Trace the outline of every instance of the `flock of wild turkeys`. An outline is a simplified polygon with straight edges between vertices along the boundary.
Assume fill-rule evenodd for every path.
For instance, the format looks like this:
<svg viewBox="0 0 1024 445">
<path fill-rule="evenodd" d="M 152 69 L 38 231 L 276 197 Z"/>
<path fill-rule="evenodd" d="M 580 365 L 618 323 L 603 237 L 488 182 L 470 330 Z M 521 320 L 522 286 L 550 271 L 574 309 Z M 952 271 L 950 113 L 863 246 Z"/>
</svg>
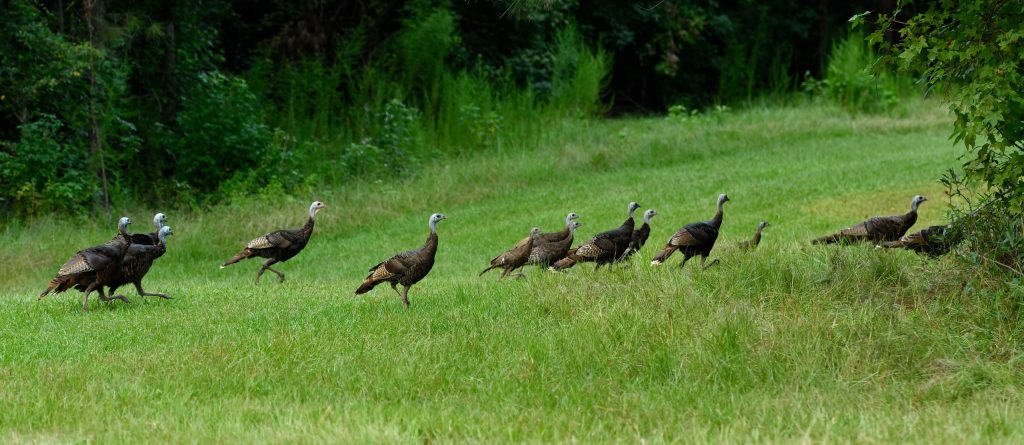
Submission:
<svg viewBox="0 0 1024 445">
<path fill-rule="evenodd" d="M 166 251 L 167 237 L 173 233 L 162 212 L 154 216 L 155 232 L 148 234 L 130 234 L 127 229 L 131 221 L 128 217 L 119 218 L 118 235 L 107 243 L 81 250 L 64 264 L 39 298 L 73 288 L 83 292 L 83 310 L 87 310 L 90 292 L 97 291 L 102 301 L 120 300 L 130 302 L 125 296 L 114 294 L 119 287 L 131 283 L 141 296 L 156 296 L 170 300 L 167 294 L 144 292 L 141 281 L 154 263 Z M 596 267 L 623 262 L 642 249 L 650 234 L 650 221 L 658 213 L 651 209 L 644 213 L 642 227 L 636 228 L 633 216 L 639 205 L 632 201 L 628 207 L 628 217 L 619 227 L 598 234 L 576 247 L 572 247 L 575 230 L 581 226 L 578 214 L 571 212 L 566 216 L 564 230 L 546 233 L 535 227 L 509 250 L 493 258 L 481 275 L 493 269 L 502 269 L 501 279 L 527 265 L 538 265 L 554 272 L 565 270 L 583 262 L 594 262 Z M 813 240 L 812 244 L 869 241 L 886 248 L 898 247 L 938 256 L 948 251 L 951 245 L 944 237 L 946 226 L 935 226 L 907 235 L 907 231 L 916 223 L 918 206 L 927 199 L 917 195 L 912 199 L 910 211 L 901 215 L 874 217 L 824 237 Z M 428 274 L 434 265 L 438 243 L 437 226 L 447 216 L 437 213 L 429 217 L 429 235 L 424 246 L 397 254 L 373 266 L 355 294 L 363 294 L 385 281 L 399 294 L 405 306 L 409 307 L 408 290 Z M 298 229 L 275 231 L 252 240 L 238 253 L 221 265 L 221 269 L 247 258 L 260 257 L 266 259 L 257 273 L 256 283 L 267 269 L 284 281 L 285 275 L 271 266 L 297 256 L 307 244 L 312 234 L 317 213 L 327 206 L 316 200 L 310 205 L 306 224 Z M 711 220 L 690 223 L 677 230 L 652 260 L 651 266 L 661 265 L 678 250 L 683 256 L 680 267 L 695 256 L 700 256 L 702 270 L 715 265 L 717 259 L 705 265 L 718 237 L 723 218 L 723 206 L 730 199 L 723 193 L 718 197 L 716 214 Z M 737 247 L 743 250 L 756 249 L 768 222 L 760 222 L 752 239 L 739 243 Z"/>
</svg>

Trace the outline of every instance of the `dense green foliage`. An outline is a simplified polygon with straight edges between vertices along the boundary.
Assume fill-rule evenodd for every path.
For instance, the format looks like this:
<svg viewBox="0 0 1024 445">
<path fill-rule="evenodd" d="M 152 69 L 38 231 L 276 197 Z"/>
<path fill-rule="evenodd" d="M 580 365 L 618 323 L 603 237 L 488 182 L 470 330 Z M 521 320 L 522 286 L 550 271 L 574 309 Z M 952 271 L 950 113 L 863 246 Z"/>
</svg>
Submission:
<svg viewBox="0 0 1024 445">
<path fill-rule="evenodd" d="M 969 221 L 984 215 L 985 224 L 964 224 L 980 254 L 995 253 L 996 262 L 1024 276 L 1024 191 L 1024 48 L 1024 3 L 998 0 L 928 2 L 926 11 L 903 18 L 904 12 L 913 2 L 901 1 L 892 14 L 880 14 L 876 19 L 879 29 L 870 37 L 887 55 L 887 59 L 906 71 L 922 72 L 929 86 L 942 92 L 954 116 L 953 139 L 964 144 L 968 150 L 962 174 L 951 170 L 944 180 L 961 200 L 958 214 Z M 886 40 L 885 34 L 898 30 L 899 40 Z M 855 22 L 863 21 L 867 13 L 853 17 Z"/>
<path fill-rule="evenodd" d="M 845 17 L 876 2 L 800 5 L 779 1 L 724 3 L 684 0 L 639 4 L 606 0 L 450 2 L 441 0 L 300 2 L 219 0 L 208 2 L 61 0 L 6 0 L 0 18 L 0 219 L 56 210 L 82 212 L 134 202 L 201 205 L 267 188 L 303 194 L 308 184 L 348 182 L 359 176 L 381 177 L 406 174 L 433 157 L 503 149 L 511 140 L 536 142 L 551 119 L 607 112 L 664 112 L 670 105 L 693 109 L 793 91 L 807 73 L 822 79 L 832 38 L 843 34 Z M 391 120 L 389 108 L 413 119 Z"/>
<path fill-rule="evenodd" d="M 0 440 L 11 443 L 238 443 L 761 443 L 1020 443 L 1024 434 L 1024 370 L 1019 286 L 995 286 L 951 257 L 933 261 L 909 252 L 877 251 L 870 246 L 808 246 L 808 240 L 872 215 L 904 212 L 914 194 L 928 195 L 918 228 L 946 220 L 938 175 L 961 154 L 946 141 L 950 120 L 938 104 L 912 103 L 906 118 L 849 114 L 837 107 L 769 108 L 709 113 L 688 117 L 554 122 L 540 148 L 499 151 L 437 163 L 404 181 L 318 189 L 329 208 L 320 213 L 309 248 L 280 267 L 289 279 L 252 285 L 259 262 L 251 260 L 220 271 L 216 266 L 254 236 L 269 229 L 301 225 L 311 197 L 284 199 L 278 194 L 202 211 L 169 214 L 176 235 L 146 280 L 147 290 L 170 292 L 175 300 L 142 300 L 126 289 L 132 305 L 95 303 L 83 315 L 78 292 L 34 298 L 74 249 L 110 239 L 116 219 L 39 218 L 0 229 L 0 394 Z M 657 211 L 649 244 L 628 266 L 594 273 L 588 264 L 557 275 L 529 268 L 526 279 L 496 282 L 494 276 L 476 277 L 489 260 L 537 225 L 554 230 L 570 209 L 582 215 L 581 238 L 620 224 L 631 199 Z M 450 217 L 439 225 L 440 246 L 435 270 L 411 291 L 412 307 L 406 311 L 387 285 L 359 297 L 352 295 L 369 266 L 398 251 L 424 243 L 428 215 L 441 210 Z M 720 192 L 729 193 L 715 267 L 704 272 L 646 265 L 654 250 L 683 223 L 711 217 Z M 742 255 L 732 243 L 749 238 L 760 219 L 772 222 L 758 251 Z M 143 226 L 152 209 L 126 209 Z"/>
</svg>

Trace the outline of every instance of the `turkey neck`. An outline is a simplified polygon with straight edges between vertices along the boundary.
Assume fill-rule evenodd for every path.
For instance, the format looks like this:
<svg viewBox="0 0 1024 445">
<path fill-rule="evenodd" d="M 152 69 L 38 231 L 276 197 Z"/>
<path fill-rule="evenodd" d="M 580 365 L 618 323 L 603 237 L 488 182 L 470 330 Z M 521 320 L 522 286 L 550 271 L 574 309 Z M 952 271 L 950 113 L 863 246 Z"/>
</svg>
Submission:
<svg viewBox="0 0 1024 445">
<path fill-rule="evenodd" d="M 723 220 L 723 204 L 719 203 L 717 212 L 710 223 L 716 227 L 720 227 Z"/>
<path fill-rule="evenodd" d="M 308 239 L 312 232 L 314 227 L 315 219 L 313 215 L 311 215 L 305 224 L 300 230 L 304 236 L 304 237 Z"/>
<path fill-rule="evenodd" d="M 755 245 L 759 245 L 762 236 L 762 232 L 763 228 L 759 227 L 756 231 L 754 237 L 753 235 L 752 244 Z"/>
<path fill-rule="evenodd" d="M 430 233 L 423 247 L 423 250 L 427 251 L 432 258 L 435 253 L 438 245 L 438 237 L 435 229 L 432 225 Z"/>
<path fill-rule="evenodd" d="M 627 227 L 631 232 L 633 230 L 635 226 L 635 222 L 633 216 L 631 215 L 623 222 L 623 227 Z"/>
<path fill-rule="evenodd" d="M 909 228 L 915 224 L 918 216 L 918 213 L 916 207 L 912 207 L 910 211 L 906 214 L 904 216 L 905 227 L 909 229 Z"/>
</svg>

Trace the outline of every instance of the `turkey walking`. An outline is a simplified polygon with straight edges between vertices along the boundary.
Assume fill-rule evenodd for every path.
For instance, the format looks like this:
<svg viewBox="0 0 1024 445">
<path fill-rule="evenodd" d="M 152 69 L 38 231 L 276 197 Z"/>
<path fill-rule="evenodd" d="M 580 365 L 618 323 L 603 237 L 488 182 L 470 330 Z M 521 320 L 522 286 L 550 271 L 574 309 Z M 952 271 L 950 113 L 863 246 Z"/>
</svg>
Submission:
<svg viewBox="0 0 1024 445">
<path fill-rule="evenodd" d="M 927 200 L 924 196 L 918 195 L 911 200 L 911 209 L 908 213 L 900 215 L 873 217 L 865 221 L 830 235 L 813 240 L 811 244 L 828 244 L 842 242 L 852 242 L 867 241 L 876 242 L 897 241 L 917 222 L 919 205 Z"/>
<path fill-rule="evenodd" d="M 327 206 L 319 201 L 314 201 L 309 208 L 309 218 L 304 226 L 297 229 L 276 231 L 259 237 L 249 242 L 244 249 L 220 266 L 221 269 L 245 259 L 253 257 L 259 257 L 268 258 L 262 265 L 257 274 L 256 281 L 257 285 L 265 270 L 269 270 L 279 276 L 279 282 L 283 282 L 285 278 L 284 274 L 270 267 L 279 262 L 284 262 L 294 257 L 304 249 L 308 242 L 313 231 L 316 214 Z"/>
<path fill-rule="evenodd" d="M 124 255 L 120 272 L 112 281 L 106 284 L 111 298 L 129 301 L 122 295 L 113 295 L 119 287 L 130 283 L 134 285 L 139 296 L 154 296 L 166 299 L 172 299 L 169 295 L 163 293 L 145 292 L 141 284 L 142 280 L 151 268 L 155 260 L 159 258 L 166 252 L 167 236 L 172 235 L 173 231 L 170 226 L 162 226 L 158 232 L 156 245 L 151 245 L 132 243 Z M 83 285 L 79 284 L 76 288 Z"/>
<path fill-rule="evenodd" d="M 438 242 L 436 226 L 439 221 L 446 219 L 444 214 L 433 214 L 429 219 L 430 234 L 422 247 L 397 254 L 386 260 L 370 268 L 369 273 L 354 294 L 362 294 L 368 292 L 382 282 L 388 282 L 401 297 L 404 305 L 407 309 L 410 305 L 408 297 L 408 292 L 411 286 L 417 283 L 427 275 L 434 265 Z M 400 293 L 397 288 L 400 283 L 404 287 Z"/>
<path fill-rule="evenodd" d="M 930 256 L 940 256 L 948 253 L 952 246 L 956 244 L 957 239 L 948 226 L 935 225 L 922 230 L 904 235 L 899 240 L 884 242 L 880 246 L 886 248 L 904 248 L 922 254 L 926 254 Z"/>
<path fill-rule="evenodd" d="M 131 235 L 127 232 L 127 227 L 132 221 L 127 217 L 121 217 L 118 224 L 118 235 L 106 243 L 79 251 L 60 268 L 55 278 L 51 280 L 47 288 L 39 296 L 40 300 L 51 292 L 60 293 L 74 286 L 84 292 L 83 301 L 83 310 L 88 310 L 88 298 L 93 289 L 99 293 L 101 301 L 109 301 L 114 298 L 105 296 L 103 287 L 114 280 L 120 272 L 123 258 L 130 244 Z M 127 302 L 122 296 L 120 299 Z"/>
<path fill-rule="evenodd" d="M 152 245 L 156 245 L 159 241 L 159 230 L 166 225 L 166 216 L 162 213 L 156 213 L 153 218 L 153 222 L 155 226 L 155 231 L 151 233 L 135 233 L 131 235 L 131 244 Z"/>
<path fill-rule="evenodd" d="M 552 263 L 565 257 L 573 242 L 574 230 L 582 224 L 574 224 L 579 217 L 575 212 L 570 212 L 566 217 L 565 222 L 566 224 L 563 230 L 556 232 L 541 233 L 535 241 L 528 260 L 526 264 L 533 265 L 538 265 L 545 268 Z"/>
<path fill-rule="evenodd" d="M 702 270 L 712 266 L 717 263 L 717 259 L 705 267 L 706 259 L 715 245 L 723 219 L 723 205 L 730 200 L 726 194 L 720 194 L 717 203 L 718 209 L 712 220 L 692 223 L 688 224 L 676 231 L 659 254 L 651 262 L 652 267 L 662 264 L 677 250 L 681 251 L 684 256 L 679 268 L 684 267 L 687 261 L 694 256 L 701 255 L 701 266 Z"/>
<path fill-rule="evenodd" d="M 633 217 L 634 212 L 640 206 L 635 202 L 631 202 L 628 207 L 628 217 L 621 226 L 615 229 L 600 233 L 573 251 L 569 252 L 566 257 L 554 263 L 548 270 L 555 272 L 570 268 L 580 262 L 596 262 L 595 270 L 602 265 L 613 262 L 620 257 L 630 243 L 634 230 L 635 223 Z"/>
<path fill-rule="evenodd" d="M 737 246 L 740 250 L 745 251 L 753 250 L 757 248 L 761 240 L 762 236 L 762 232 L 765 227 L 769 226 L 769 222 L 763 221 L 758 224 L 755 234 L 752 239 L 744 241 L 737 243 Z"/>
<path fill-rule="evenodd" d="M 633 232 L 631 240 L 625 251 L 619 259 L 618 261 L 624 261 L 641 249 L 645 244 L 649 237 L 650 231 L 650 221 L 657 213 L 654 209 L 649 209 L 644 214 L 644 222 L 641 227 Z"/>
<path fill-rule="evenodd" d="M 492 259 L 489 266 L 479 274 L 481 276 L 492 269 L 499 268 L 503 268 L 503 273 L 499 276 L 499 280 L 504 278 L 516 269 L 525 265 L 533 248 L 534 243 L 541 233 L 540 227 L 534 227 L 528 237 L 523 239 L 514 245 L 514 247 Z M 523 276 L 520 272 L 519 276 Z"/>
</svg>

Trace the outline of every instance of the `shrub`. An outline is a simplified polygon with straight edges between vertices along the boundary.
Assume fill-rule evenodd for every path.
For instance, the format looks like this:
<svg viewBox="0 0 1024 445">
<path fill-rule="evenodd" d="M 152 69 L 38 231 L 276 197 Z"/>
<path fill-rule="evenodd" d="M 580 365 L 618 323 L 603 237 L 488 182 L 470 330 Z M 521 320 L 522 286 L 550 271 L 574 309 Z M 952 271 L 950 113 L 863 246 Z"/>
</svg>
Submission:
<svg viewBox="0 0 1024 445">
<path fill-rule="evenodd" d="M 877 58 L 862 34 L 854 32 L 832 46 L 828 59 L 824 80 L 816 80 L 808 74 L 803 85 L 804 91 L 815 96 L 821 96 L 851 111 L 864 112 L 876 112 L 890 109 L 899 102 L 899 80 L 893 75 L 883 71 L 873 73 L 871 69 Z"/>
<path fill-rule="evenodd" d="M 270 149 L 271 141 L 271 131 L 263 122 L 259 103 L 242 79 L 217 72 L 199 74 L 198 82 L 188 93 L 182 102 L 182 108 L 177 120 L 179 132 L 171 154 L 175 161 L 174 169 L 176 177 L 181 181 L 191 184 L 202 191 L 214 191 L 219 184 L 237 171 L 253 169 L 272 175 L 276 161 Z"/>
<path fill-rule="evenodd" d="M 16 143 L 7 143 L 0 145 L 0 197 L 12 203 L 14 211 L 21 215 L 38 214 L 45 210 L 80 210 L 96 197 L 97 181 L 91 176 L 88 153 L 71 145 L 62 143 L 60 133 L 64 126 L 55 116 L 47 114 L 32 122 L 20 126 L 20 137 Z"/>
</svg>

